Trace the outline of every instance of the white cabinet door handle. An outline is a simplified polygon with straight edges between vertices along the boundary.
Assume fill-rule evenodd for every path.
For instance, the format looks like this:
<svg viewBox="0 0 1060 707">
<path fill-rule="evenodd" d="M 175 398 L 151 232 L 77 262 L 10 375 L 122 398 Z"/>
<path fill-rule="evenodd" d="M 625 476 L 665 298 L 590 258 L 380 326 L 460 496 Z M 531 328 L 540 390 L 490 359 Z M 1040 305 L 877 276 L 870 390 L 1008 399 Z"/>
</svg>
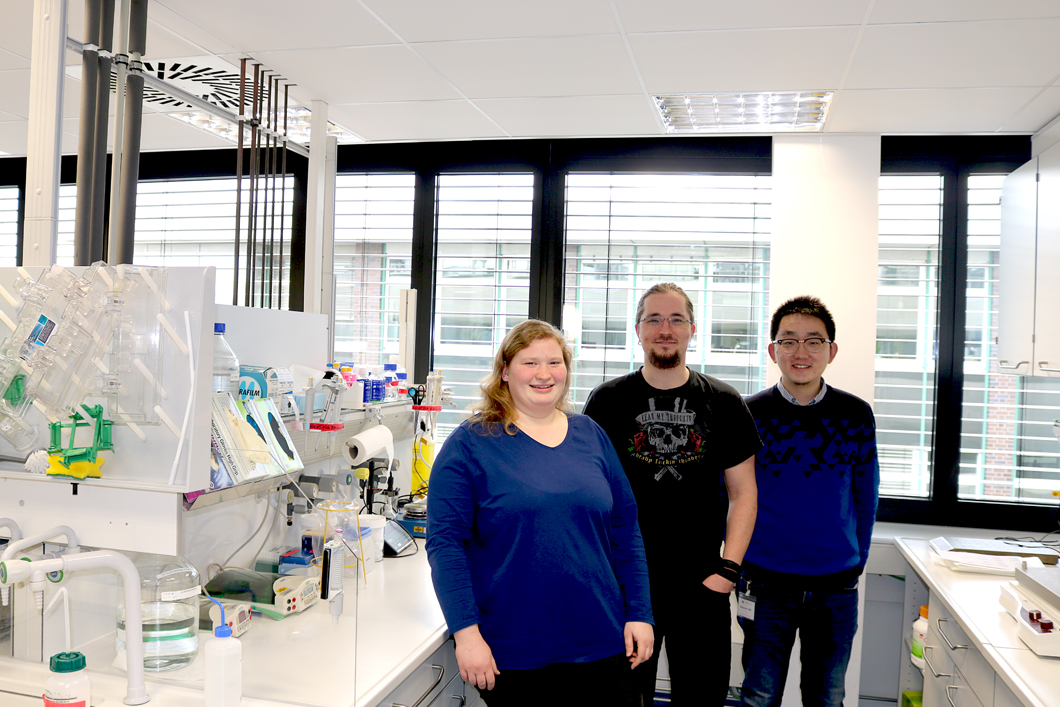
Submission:
<svg viewBox="0 0 1060 707">
<path fill-rule="evenodd" d="M 954 701 L 950 691 L 952 689 L 956 689 L 957 686 L 951 685 L 946 685 L 946 698 L 948 702 L 951 707 L 957 707 Z"/>
<path fill-rule="evenodd" d="M 1050 372 L 1060 372 L 1060 368 L 1053 368 L 1047 367 L 1048 361 L 1039 361 L 1038 366 L 1039 370 Z"/>
<path fill-rule="evenodd" d="M 1023 365 L 1027 365 L 1030 361 L 1021 361 L 1012 366 L 1006 365 L 1007 360 L 998 360 L 998 367 L 1002 369 L 1009 370 L 1016 369 Z"/>
<path fill-rule="evenodd" d="M 952 674 L 943 674 L 937 671 L 932 665 L 929 659 L 928 655 L 929 649 L 935 648 L 932 646 L 924 646 L 923 650 L 923 654 L 925 663 L 935 678 L 944 677 L 952 677 Z"/>
<path fill-rule="evenodd" d="M 949 648 L 950 650 L 967 649 L 968 645 L 954 645 L 946 635 L 942 629 L 941 624 L 948 621 L 947 619 L 941 618 L 936 620 L 937 631 Z"/>
<path fill-rule="evenodd" d="M 436 664 L 432 664 L 431 668 L 438 671 L 438 677 L 423 695 L 413 703 L 412 707 L 418 707 L 436 687 L 440 684 L 445 672 L 444 667 Z M 393 707 L 407 707 L 397 703 L 393 703 Z"/>
</svg>

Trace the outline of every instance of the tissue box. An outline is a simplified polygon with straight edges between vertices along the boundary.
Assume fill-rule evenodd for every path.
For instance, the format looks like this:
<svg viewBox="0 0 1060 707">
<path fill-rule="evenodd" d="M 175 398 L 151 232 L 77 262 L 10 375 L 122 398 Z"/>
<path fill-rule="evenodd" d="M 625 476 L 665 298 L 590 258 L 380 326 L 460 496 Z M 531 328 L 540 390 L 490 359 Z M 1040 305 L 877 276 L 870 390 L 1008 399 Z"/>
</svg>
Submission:
<svg viewBox="0 0 1060 707">
<path fill-rule="evenodd" d="M 245 365 L 240 365 L 239 398 L 244 399 L 271 397 L 277 400 L 282 394 L 293 392 L 293 376 L 290 369 Z"/>
</svg>

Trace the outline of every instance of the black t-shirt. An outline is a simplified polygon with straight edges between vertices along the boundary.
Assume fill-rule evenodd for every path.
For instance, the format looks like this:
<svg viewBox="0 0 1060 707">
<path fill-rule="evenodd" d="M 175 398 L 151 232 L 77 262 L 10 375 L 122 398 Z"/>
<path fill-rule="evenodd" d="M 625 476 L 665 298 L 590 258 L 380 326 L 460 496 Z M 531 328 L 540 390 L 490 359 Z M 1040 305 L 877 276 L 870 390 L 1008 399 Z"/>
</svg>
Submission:
<svg viewBox="0 0 1060 707">
<path fill-rule="evenodd" d="M 686 384 L 671 390 L 658 390 L 647 384 L 640 370 L 599 385 L 588 397 L 583 411 L 604 429 L 618 453 L 637 501 L 639 519 L 651 575 L 695 574 L 699 580 L 714 572 L 725 523 L 723 472 L 753 456 L 761 446 L 755 423 L 741 395 L 732 386 L 692 370 Z"/>
</svg>

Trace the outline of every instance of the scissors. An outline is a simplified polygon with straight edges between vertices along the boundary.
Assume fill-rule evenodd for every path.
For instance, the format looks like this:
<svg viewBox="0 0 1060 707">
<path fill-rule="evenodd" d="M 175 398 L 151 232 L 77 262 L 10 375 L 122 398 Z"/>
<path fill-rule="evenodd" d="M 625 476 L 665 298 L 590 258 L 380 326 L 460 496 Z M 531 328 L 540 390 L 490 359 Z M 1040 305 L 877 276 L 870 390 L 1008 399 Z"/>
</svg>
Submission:
<svg viewBox="0 0 1060 707">
<path fill-rule="evenodd" d="M 422 405 L 426 392 L 425 386 L 421 384 L 421 385 L 410 387 L 407 392 L 408 397 L 412 399 L 414 405 Z"/>
</svg>

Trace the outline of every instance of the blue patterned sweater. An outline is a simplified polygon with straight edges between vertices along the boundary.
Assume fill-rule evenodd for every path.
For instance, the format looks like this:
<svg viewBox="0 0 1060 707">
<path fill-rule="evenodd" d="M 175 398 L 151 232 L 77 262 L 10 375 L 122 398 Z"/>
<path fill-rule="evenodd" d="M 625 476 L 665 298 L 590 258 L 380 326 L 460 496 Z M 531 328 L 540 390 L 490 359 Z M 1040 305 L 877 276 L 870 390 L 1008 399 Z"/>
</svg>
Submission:
<svg viewBox="0 0 1060 707">
<path fill-rule="evenodd" d="M 756 457 L 756 477 L 758 488 L 758 518 L 744 561 L 770 572 L 814 576 L 851 572 L 859 575 L 867 560 L 878 499 L 879 477 L 874 418 L 870 407 L 860 398 L 830 386 L 821 402 L 800 407 L 789 402 L 773 387 L 746 399 L 764 445 Z"/>
</svg>

